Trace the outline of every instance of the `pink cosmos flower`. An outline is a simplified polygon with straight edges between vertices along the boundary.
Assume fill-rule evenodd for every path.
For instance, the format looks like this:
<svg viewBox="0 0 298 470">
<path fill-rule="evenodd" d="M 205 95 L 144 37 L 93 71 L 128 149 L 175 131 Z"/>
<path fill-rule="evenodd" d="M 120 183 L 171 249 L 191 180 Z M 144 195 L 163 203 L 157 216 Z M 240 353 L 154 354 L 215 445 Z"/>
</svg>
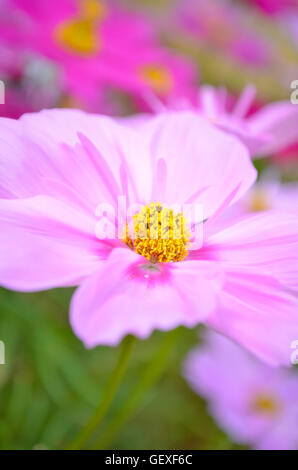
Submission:
<svg viewBox="0 0 298 470">
<path fill-rule="evenodd" d="M 214 124 L 224 131 L 235 135 L 240 138 L 249 150 L 252 155 L 256 157 L 280 155 L 280 160 L 287 149 L 297 145 L 298 107 L 289 101 L 281 101 L 272 103 L 255 109 L 254 103 L 256 91 L 255 87 L 251 85 L 247 85 L 237 100 L 233 100 L 225 88 L 216 88 L 209 85 L 205 85 L 200 87 L 196 104 L 192 104 L 188 99 L 177 99 L 172 104 L 172 109 L 183 110 L 190 109 L 209 119 Z M 151 109 L 157 112 L 166 112 L 169 110 L 155 99 L 150 99 Z M 140 126 L 146 123 L 146 116 L 136 116 L 131 118 L 131 124 Z"/>
<path fill-rule="evenodd" d="M 189 355 L 184 366 L 184 375 L 193 389 L 208 400 L 209 408 L 211 414 L 222 428 L 228 433 L 235 442 L 250 445 L 259 450 L 293 450 L 298 448 L 298 432 L 297 428 L 298 412 L 298 378 L 297 371 L 293 370 L 278 369 L 269 367 L 223 336 L 209 332 L 205 338 L 204 345 L 193 350 Z"/>
<path fill-rule="evenodd" d="M 18 121 L 1 118 L 0 123 L 0 222 L 0 284 L 7 288 L 24 291 L 32 291 L 62 286 L 80 285 L 73 298 L 71 306 L 71 323 L 75 332 L 89 348 L 100 344 L 115 345 L 128 333 L 146 339 L 154 329 L 169 330 L 180 325 L 192 327 L 202 321 L 233 338 L 265 360 L 274 364 L 289 363 L 289 345 L 298 335 L 298 299 L 290 291 L 297 288 L 298 248 L 298 218 L 275 210 L 227 222 L 219 216 L 245 193 L 257 177 L 247 150 L 237 138 L 221 131 L 206 120 L 191 112 L 175 112 L 153 117 L 141 133 L 110 118 L 69 110 L 53 110 L 24 116 Z M 139 203 L 135 233 L 142 227 L 147 236 L 132 236 L 130 229 L 122 231 L 120 238 L 109 232 L 106 238 L 97 236 L 98 222 L 106 219 L 98 211 L 99 204 L 117 207 L 119 196 L 125 196 L 128 204 Z M 174 210 L 169 214 L 169 207 L 173 204 L 200 204 L 204 211 L 191 221 L 204 230 L 203 242 L 198 247 L 188 235 L 189 221 L 184 211 L 180 226 L 188 226 L 177 241 L 173 235 L 178 219 Z M 169 216 L 164 237 L 150 214 L 145 223 L 143 215 L 151 209 L 156 217 Z M 108 213 L 108 220 L 116 218 L 116 227 L 121 226 L 121 213 Z"/>
<path fill-rule="evenodd" d="M 261 179 L 251 187 L 243 197 L 227 211 L 226 216 L 237 216 L 251 212 L 257 212 L 276 209 L 285 212 L 290 212 L 298 216 L 298 182 L 281 183 L 278 179 L 268 171 L 268 173 L 263 173 Z"/>
<path fill-rule="evenodd" d="M 48 0 L 4 0 L 6 8 L 2 8 L 3 14 L 0 21 L 0 35 L 2 42 L 14 49 L 28 54 L 29 59 L 46 58 L 58 66 L 61 77 L 62 90 L 71 98 L 75 99 L 76 107 L 83 106 L 91 111 L 99 110 L 104 99 L 103 95 L 107 88 L 116 88 L 142 96 L 149 90 L 153 91 L 162 99 L 166 101 L 179 91 L 188 96 L 192 93 L 195 79 L 195 72 L 192 66 L 169 52 L 160 47 L 153 29 L 146 19 L 130 11 L 124 11 L 118 7 L 114 1 L 84 0 L 58 0 L 49 2 Z"/>
</svg>

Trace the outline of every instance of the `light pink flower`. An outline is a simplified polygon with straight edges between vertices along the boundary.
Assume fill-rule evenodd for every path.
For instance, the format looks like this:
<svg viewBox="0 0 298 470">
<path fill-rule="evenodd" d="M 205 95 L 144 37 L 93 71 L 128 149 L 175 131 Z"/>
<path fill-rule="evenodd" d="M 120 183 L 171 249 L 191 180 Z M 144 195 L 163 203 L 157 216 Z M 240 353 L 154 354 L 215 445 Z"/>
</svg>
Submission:
<svg viewBox="0 0 298 470">
<path fill-rule="evenodd" d="M 227 211 L 226 216 L 237 216 L 251 212 L 257 212 L 276 209 L 285 212 L 290 212 L 298 216 L 298 183 L 296 182 L 281 183 L 270 171 L 263 173 L 261 179 L 251 187 L 243 197 Z"/>
<path fill-rule="evenodd" d="M 182 110 L 190 109 L 205 117 L 221 129 L 240 138 L 254 157 L 273 156 L 277 154 L 281 154 L 289 148 L 297 144 L 298 106 L 293 104 L 289 101 L 280 101 L 271 103 L 255 109 L 254 103 L 256 91 L 255 87 L 251 85 L 247 86 L 237 100 L 233 100 L 225 88 L 216 88 L 209 85 L 200 86 L 196 105 L 185 99 L 178 99 L 171 103 L 172 109 Z M 166 112 L 169 110 L 155 99 L 150 99 L 151 108 L 156 112 Z M 131 124 L 135 126 L 146 123 L 146 116 L 142 116 L 131 117 Z"/>
<path fill-rule="evenodd" d="M 161 99 L 166 101 L 177 94 L 189 96 L 193 93 L 196 77 L 194 68 L 188 62 L 177 57 L 159 45 L 155 32 L 148 19 L 130 11 L 122 10 L 115 1 L 83 0 L 33 0 L 29 2 L 25 0 L 4 0 L 6 7 L 3 6 L 0 22 L 0 40 L 14 50 L 28 54 L 28 60 L 35 60 L 39 58 L 46 58 L 58 67 L 62 91 L 75 100 L 76 107 L 83 107 L 91 111 L 98 111 L 102 106 L 107 89 L 119 89 L 132 94 L 140 99 L 147 91 L 154 91 Z"/>
<path fill-rule="evenodd" d="M 298 336 L 298 300 L 289 290 L 297 288 L 298 256 L 298 218 L 275 210 L 227 222 L 218 216 L 242 197 L 254 181 L 256 174 L 246 149 L 237 138 L 221 131 L 195 113 L 187 112 L 171 113 L 154 117 L 141 133 L 109 118 L 68 110 L 54 110 L 24 116 L 18 121 L 4 119 L 0 120 L 0 222 L 0 283 L 7 288 L 29 291 L 81 284 L 73 298 L 71 308 L 71 322 L 75 332 L 88 347 L 103 344 L 115 345 L 128 333 L 147 338 L 154 329 L 168 330 L 181 325 L 192 327 L 202 321 L 235 339 L 262 358 L 274 364 L 289 363 L 289 343 Z M 161 252 L 156 248 L 150 261 L 145 257 L 153 240 L 147 239 L 143 256 L 136 253 L 136 244 L 129 245 L 118 238 L 99 239 L 95 234 L 98 218 L 95 211 L 99 203 L 108 203 L 116 207 L 118 195 L 124 195 L 128 201 L 145 205 L 160 202 L 164 208 L 174 204 L 201 204 L 203 208 L 204 228 L 203 247 L 187 246 L 188 256 L 178 262 L 155 262 L 163 252 L 172 261 L 177 252 L 171 243 Z M 203 223 L 200 217 L 195 223 Z"/>
<path fill-rule="evenodd" d="M 282 101 L 270 103 L 253 111 L 254 100 L 256 91 L 254 87 L 249 85 L 245 88 L 233 107 L 230 106 L 226 90 L 222 88 L 217 89 L 210 86 L 202 86 L 199 93 L 199 110 L 209 119 L 225 131 L 235 134 L 244 142 L 254 156 L 270 156 L 285 149 L 289 146 L 297 142 L 298 136 L 297 132 L 298 120 L 298 106 L 293 105 L 290 101 Z"/>
<path fill-rule="evenodd" d="M 298 372 L 269 367 L 232 342 L 220 335 L 210 332 L 205 337 L 204 345 L 195 349 L 190 353 L 184 365 L 184 375 L 195 392 L 207 399 L 210 412 L 217 422 L 230 436 L 236 442 L 250 445 L 259 450 L 293 450 L 298 448 L 298 431 L 297 427 L 298 415 Z M 295 352 L 289 349 L 289 355 Z"/>
</svg>

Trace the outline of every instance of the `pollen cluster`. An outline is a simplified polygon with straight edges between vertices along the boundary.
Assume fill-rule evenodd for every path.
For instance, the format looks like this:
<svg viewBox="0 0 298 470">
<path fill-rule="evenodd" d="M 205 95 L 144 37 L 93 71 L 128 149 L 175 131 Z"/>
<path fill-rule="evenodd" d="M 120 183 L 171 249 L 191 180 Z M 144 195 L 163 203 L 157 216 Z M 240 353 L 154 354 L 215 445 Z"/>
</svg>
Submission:
<svg viewBox="0 0 298 470">
<path fill-rule="evenodd" d="M 175 262 L 183 260 L 188 254 L 188 250 L 190 235 L 186 226 L 186 221 L 182 213 L 175 214 L 172 209 L 163 206 L 159 203 L 151 203 L 142 208 L 133 218 L 133 236 L 131 236 L 128 225 L 126 227 L 126 232 L 123 241 L 132 249 L 137 253 L 143 256 L 152 263 L 165 262 Z"/>
</svg>

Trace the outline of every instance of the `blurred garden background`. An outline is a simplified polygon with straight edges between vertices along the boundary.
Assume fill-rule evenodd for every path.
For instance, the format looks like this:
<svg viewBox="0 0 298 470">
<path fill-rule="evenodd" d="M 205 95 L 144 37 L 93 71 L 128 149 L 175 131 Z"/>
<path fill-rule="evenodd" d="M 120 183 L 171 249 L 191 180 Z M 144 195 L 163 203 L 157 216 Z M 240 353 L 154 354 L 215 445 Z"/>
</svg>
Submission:
<svg viewBox="0 0 298 470">
<path fill-rule="evenodd" d="M 290 100 L 292 80 L 298 79 L 298 5 L 296 1 L 220 0 L 119 0 L 111 2 L 129 15 L 140 15 L 154 37 L 154 60 L 160 63 L 149 76 L 146 89 L 134 92 L 134 82 L 119 83 L 112 73 L 91 86 L 98 89 L 98 101 L 79 90 L 77 84 L 61 85 L 61 71 L 64 67 L 63 58 L 46 53 L 47 49 L 34 50 L 22 29 L 23 21 L 16 11 L 25 5 L 38 23 L 37 2 L 0 0 L 0 78 L 6 85 L 6 103 L 0 106 L 0 116 L 17 117 L 24 112 L 36 111 L 45 107 L 80 107 L 88 111 L 122 116 L 150 110 L 147 98 L 149 90 L 167 105 L 176 99 L 175 93 L 168 98 L 162 90 L 170 75 L 174 81 L 177 72 L 177 96 L 193 99 L 202 84 L 226 87 L 233 101 L 249 83 L 256 86 L 255 109 L 271 101 Z M 0 365 L 0 449 L 62 449 L 67 447 L 85 423 L 98 403 L 110 373 L 116 364 L 120 348 L 97 347 L 88 351 L 74 334 L 69 323 L 69 304 L 73 289 L 60 289 L 38 293 L 16 293 L 0 288 L 0 339 L 5 345 L 5 365 Z M 215 422 L 208 412 L 206 402 L 193 391 L 182 376 L 182 365 L 188 352 L 198 343 L 203 327 L 192 330 L 182 328 L 170 333 L 155 332 L 147 341 L 137 340 L 122 384 L 102 424 L 87 443 L 87 448 L 115 449 L 241 449 Z M 260 173 L 269 168 L 283 181 L 298 181 L 298 146 L 294 145 L 278 155 L 271 155 L 268 160 L 256 159 L 255 164 Z M 136 32 L 132 41 L 138 54 L 142 56 L 142 44 Z M 125 40 L 121 52 L 121 37 L 118 43 L 119 55 L 131 55 Z M 172 55 L 186 62 L 187 66 L 174 64 Z M 80 75 L 81 66 L 76 63 L 70 68 Z M 93 70 L 91 66 L 86 69 L 86 77 Z M 17 22 L 10 26 L 14 14 Z M 51 1 L 51 10 L 55 9 L 55 2 Z M 187 78 L 183 74 L 188 67 Z"/>
</svg>

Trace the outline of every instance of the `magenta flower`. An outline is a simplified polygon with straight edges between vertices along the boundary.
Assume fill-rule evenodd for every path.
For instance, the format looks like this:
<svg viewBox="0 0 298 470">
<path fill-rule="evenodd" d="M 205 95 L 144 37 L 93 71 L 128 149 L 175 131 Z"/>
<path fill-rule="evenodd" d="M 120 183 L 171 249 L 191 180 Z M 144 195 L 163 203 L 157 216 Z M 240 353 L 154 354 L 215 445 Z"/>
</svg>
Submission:
<svg viewBox="0 0 298 470">
<path fill-rule="evenodd" d="M 296 0 L 245 0 L 253 4 L 256 6 L 264 13 L 268 15 L 273 16 L 280 14 L 288 10 L 294 9 L 298 6 Z"/>
<path fill-rule="evenodd" d="M 32 291 L 62 286 L 80 285 L 73 298 L 71 308 L 71 325 L 88 348 L 100 344 L 116 345 L 128 333 L 147 339 L 153 329 L 169 330 L 180 325 L 191 327 L 203 321 L 233 338 L 265 360 L 276 364 L 289 362 L 289 343 L 298 336 L 297 298 L 289 290 L 297 288 L 298 218 L 275 210 L 227 222 L 220 215 L 244 195 L 255 180 L 256 174 L 246 149 L 238 139 L 221 131 L 206 120 L 191 112 L 170 113 L 152 118 L 141 133 L 109 118 L 68 110 L 55 110 L 23 116 L 19 121 L 4 119 L 0 120 L 0 217 L 1 223 L 0 246 L 0 283 L 7 288 L 24 291 Z M 116 209 L 120 196 L 124 196 L 129 205 L 138 202 L 137 223 L 132 234 L 131 228 L 121 224 L 122 212 L 108 213 L 108 220 L 116 219 L 115 226 L 120 227 L 120 237 L 109 233 L 106 238 L 97 236 L 98 221 L 106 220 L 97 212 L 100 203 Z M 200 205 L 204 211 L 190 221 L 184 211 L 185 204 Z M 205 230 L 203 240 L 199 245 L 192 235 L 194 226 Z M 183 218 L 178 220 L 177 211 L 168 209 L 174 204 L 182 206 Z M 181 228 L 181 237 L 174 237 L 175 224 Z M 167 214 L 169 218 L 166 225 L 161 225 Z M 145 230 L 145 237 L 140 235 L 141 227 Z"/>
<path fill-rule="evenodd" d="M 298 448 L 298 432 L 297 428 L 298 412 L 298 376 L 296 371 L 272 368 L 259 361 L 237 345 L 220 335 L 210 332 L 205 338 L 204 345 L 193 350 L 189 355 L 184 366 L 184 375 L 195 392 L 207 399 L 210 412 L 217 422 L 231 437 L 235 442 L 250 445 L 257 449 L 264 450 L 293 450 Z M 296 353 L 289 350 L 289 355 Z"/>
<path fill-rule="evenodd" d="M 84 107 L 91 111 L 98 111 L 105 101 L 103 96 L 111 89 L 118 89 L 135 94 L 140 98 L 149 91 L 153 91 L 162 99 L 166 101 L 177 93 L 189 96 L 194 92 L 195 69 L 186 61 L 176 57 L 159 45 L 154 30 L 148 20 L 132 12 L 120 9 L 114 1 L 84 0 L 60 0 L 48 2 L 48 0 L 33 0 L 29 2 L 22 0 L 4 0 L 6 7 L 2 9 L 0 24 L 0 35 L 2 42 L 14 50 L 24 52 L 29 62 L 45 58 L 59 68 L 62 93 L 66 94 L 68 99 L 73 99 L 77 107 Z"/>
</svg>

